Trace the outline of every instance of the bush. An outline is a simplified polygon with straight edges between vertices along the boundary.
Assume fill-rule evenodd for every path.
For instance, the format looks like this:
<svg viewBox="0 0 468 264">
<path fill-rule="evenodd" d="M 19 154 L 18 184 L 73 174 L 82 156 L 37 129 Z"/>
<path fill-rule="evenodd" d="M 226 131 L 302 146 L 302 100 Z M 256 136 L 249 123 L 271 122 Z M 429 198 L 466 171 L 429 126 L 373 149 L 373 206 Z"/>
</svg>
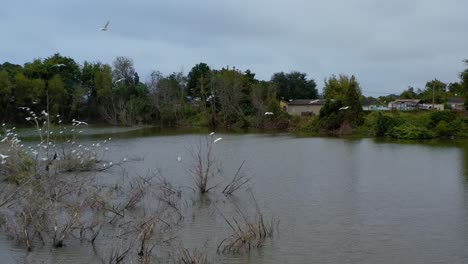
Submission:
<svg viewBox="0 0 468 264">
<path fill-rule="evenodd" d="M 394 138 L 401 139 L 429 139 L 434 137 L 434 134 L 430 131 L 424 127 L 418 126 L 416 126 L 412 124 L 406 123 L 404 123 L 400 125 L 393 128 L 388 134 L 390 136 Z"/>
<path fill-rule="evenodd" d="M 402 122 L 400 118 L 389 116 L 391 115 L 386 115 L 379 112 L 379 113 L 375 122 L 375 126 L 374 130 L 376 136 L 381 137 L 387 136 L 388 133 L 395 127 L 401 124 Z"/>
<path fill-rule="evenodd" d="M 457 117 L 455 113 L 450 111 L 435 111 L 431 113 L 430 118 L 430 127 L 437 127 L 438 124 L 442 121 L 446 122 L 445 123 L 445 125 L 455 120 Z"/>
</svg>

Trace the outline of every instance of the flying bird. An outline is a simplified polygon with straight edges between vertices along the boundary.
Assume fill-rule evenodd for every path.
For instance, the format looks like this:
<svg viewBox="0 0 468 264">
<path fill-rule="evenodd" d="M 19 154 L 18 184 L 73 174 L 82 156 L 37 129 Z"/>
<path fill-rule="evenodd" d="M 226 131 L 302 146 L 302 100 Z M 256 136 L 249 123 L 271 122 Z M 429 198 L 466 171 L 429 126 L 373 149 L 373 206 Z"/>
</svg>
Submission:
<svg viewBox="0 0 468 264">
<path fill-rule="evenodd" d="M 82 125 L 87 125 L 89 124 L 83 121 L 79 121 L 75 119 L 72 120 L 73 125 L 77 126 Z"/>
<path fill-rule="evenodd" d="M 181 162 L 182 159 L 180 155 L 177 156 L 177 161 L 180 162 Z"/>
<path fill-rule="evenodd" d="M 339 110 L 346 110 L 350 108 L 350 106 L 347 106 L 339 108 Z"/>
<path fill-rule="evenodd" d="M 107 21 L 105 25 L 103 25 L 105 26 L 99 29 L 102 31 L 107 31 L 108 30 L 108 26 L 110 22 L 111 21 Z"/>
<path fill-rule="evenodd" d="M 63 67 L 67 65 L 65 64 L 62 63 L 53 65 L 55 67 Z"/>
<path fill-rule="evenodd" d="M 208 135 L 212 136 L 216 133 L 214 132 L 212 132 Z"/>
<path fill-rule="evenodd" d="M 273 115 L 275 113 L 271 112 L 265 112 L 265 115 Z"/>
<path fill-rule="evenodd" d="M 3 161 L 4 160 L 9 157 L 9 156 L 1 154 L 0 153 L 0 157 Z"/>
<path fill-rule="evenodd" d="M 222 140 L 222 137 L 220 137 L 216 139 L 212 142 L 215 143 L 216 143 Z"/>
<path fill-rule="evenodd" d="M 127 78 L 121 78 L 117 80 L 116 79 L 115 84 L 116 84 L 120 82 L 125 80 Z"/>
</svg>

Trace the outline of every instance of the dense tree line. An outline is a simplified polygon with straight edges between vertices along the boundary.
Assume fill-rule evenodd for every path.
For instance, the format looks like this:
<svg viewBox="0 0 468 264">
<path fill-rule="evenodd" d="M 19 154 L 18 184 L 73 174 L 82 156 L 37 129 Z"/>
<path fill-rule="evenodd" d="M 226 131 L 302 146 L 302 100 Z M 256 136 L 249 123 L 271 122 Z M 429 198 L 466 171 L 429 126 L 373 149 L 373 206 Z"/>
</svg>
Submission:
<svg viewBox="0 0 468 264">
<path fill-rule="evenodd" d="M 173 124 L 218 125 L 228 127 L 261 127 L 268 123 L 278 122 L 282 115 L 278 103 L 280 99 L 318 98 L 318 93 L 314 79 L 308 79 L 305 73 L 296 72 L 286 73 L 275 73 L 270 81 L 258 81 L 250 70 L 242 71 L 234 68 L 212 69 L 205 63 L 196 64 L 187 75 L 177 72 L 167 75 L 154 71 L 143 82 L 138 74 L 131 59 L 124 57 L 117 57 L 111 65 L 85 61 L 82 65 L 71 58 L 57 54 L 44 59 L 36 59 L 21 66 L 6 62 L 0 65 L 0 121 L 20 123 L 24 121 L 28 113 L 19 109 L 26 106 L 36 112 L 47 111 L 52 115 L 60 115 L 64 120 L 79 119 L 98 122 L 104 122 L 115 125 L 152 124 Z M 264 112 L 274 112 L 275 116 L 265 116 Z"/>
<path fill-rule="evenodd" d="M 336 128 L 337 124 L 343 125 L 344 120 L 353 125 L 362 123 L 362 114 L 357 110 L 364 101 L 385 104 L 397 98 L 420 99 L 424 102 L 446 103 L 451 97 L 468 97 L 468 60 L 466 69 L 460 73 L 460 81 L 447 84 L 435 79 L 426 83 L 424 89 L 417 89 L 410 87 L 399 95 L 390 95 L 377 98 L 363 96 L 358 82 L 355 78 L 344 75 L 333 75 L 325 80 L 323 93 L 319 95 L 315 80 L 309 79 L 305 73 L 295 71 L 274 73 L 269 81 L 258 80 L 250 70 L 241 71 L 235 68 L 212 69 L 205 63 L 196 64 L 187 75 L 179 71 L 166 75 L 156 71 L 141 79 L 131 59 L 126 57 L 117 57 L 111 65 L 98 62 L 85 61 L 81 64 L 69 57 L 55 54 L 45 59 L 36 59 L 23 65 L 18 65 L 7 62 L 0 64 L 0 122 L 23 123 L 28 113 L 18 108 L 26 106 L 37 112 L 44 110 L 55 116 L 60 115 L 63 120 L 80 119 L 117 125 L 151 124 L 170 125 L 189 125 L 235 127 L 282 127 L 292 119 L 279 108 L 279 100 L 324 98 L 328 100 L 322 119 L 323 126 Z M 347 112 L 337 112 L 341 107 L 352 106 Z M 264 115 L 270 111 L 275 115 Z"/>
</svg>

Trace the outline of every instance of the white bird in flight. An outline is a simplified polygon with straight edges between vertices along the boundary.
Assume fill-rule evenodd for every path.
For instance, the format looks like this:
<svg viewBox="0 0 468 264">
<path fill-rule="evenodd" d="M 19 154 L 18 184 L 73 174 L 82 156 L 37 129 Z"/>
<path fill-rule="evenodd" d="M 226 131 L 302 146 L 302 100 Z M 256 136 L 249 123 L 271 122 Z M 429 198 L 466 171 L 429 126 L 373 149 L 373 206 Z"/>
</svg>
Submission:
<svg viewBox="0 0 468 264">
<path fill-rule="evenodd" d="M 265 112 L 265 115 L 273 115 L 275 113 L 271 112 Z"/>
<path fill-rule="evenodd" d="M 350 106 L 347 106 L 339 108 L 339 110 L 346 110 L 350 108 Z"/>
<path fill-rule="evenodd" d="M 121 78 L 117 80 L 116 79 L 115 84 L 116 84 L 120 82 L 125 80 L 127 78 Z"/>
<path fill-rule="evenodd" d="M 216 143 L 222 140 L 222 137 L 220 137 L 216 139 L 212 142 L 215 143 Z"/>
<path fill-rule="evenodd" d="M 212 132 L 208 135 L 212 136 L 216 133 L 214 132 Z"/>
<path fill-rule="evenodd" d="M 181 162 L 182 159 L 180 155 L 177 156 L 177 161 L 180 162 Z"/>
<path fill-rule="evenodd" d="M 0 153 L 0 157 L 3 161 L 4 160 L 9 157 L 9 156 L 1 154 Z"/>
<path fill-rule="evenodd" d="M 99 29 L 102 31 L 107 31 L 108 30 L 108 26 L 110 22 L 111 21 L 107 21 L 105 25 L 103 25 L 105 26 Z"/>
<path fill-rule="evenodd" d="M 87 125 L 89 124 L 83 121 L 79 121 L 74 119 L 72 121 L 73 125 L 79 126 L 80 125 Z"/>
<path fill-rule="evenodd" d="M 67 65 L 65 64 L 62 63 L 53 65 L 55 67 L 63 67 Z"/>
</svg>

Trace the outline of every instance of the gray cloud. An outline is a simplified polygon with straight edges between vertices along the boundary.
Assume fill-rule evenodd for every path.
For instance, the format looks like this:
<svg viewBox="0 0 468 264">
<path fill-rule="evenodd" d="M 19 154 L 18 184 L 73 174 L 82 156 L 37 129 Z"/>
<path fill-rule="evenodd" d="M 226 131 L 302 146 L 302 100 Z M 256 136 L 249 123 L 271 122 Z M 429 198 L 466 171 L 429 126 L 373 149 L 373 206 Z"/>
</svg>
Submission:
<svg viewBox="0 0 468 264">
<path fill-rule="evenodd" d="M 74 58 L 79 62 L 87 60 L 111 63 L 116 56 L 127 56 L 133 58 L 137 69 L 143 76 L 155 69 L 167 73 L 184 69 L 187 73 L 193 65 L 202 61 L 216 68 L 230 65 L 244 70 L 250 68 L 260 79 L 269 79 L 274 72 L 296 70 L 305 72 L 321 86 L 324 78 L 332 74 L 356 74 L 363 88 L 370 95 L 388 92 L 399 93 L 409 85 L 423 87 L 426 81 L 436 78 L 446 82 L 456 81 L 459 73 L 464 67 L 461 61 L 468 58 L 466 51 L 468 44 L 468 2 L 461 0 L 426 0 L 395 1 L 355 0 L 346 1 L 332 0 L 321 3 L 303 0 L 281 1 L 214 0 L 198 1 L 187 0 L 169 1 L 138 0 L 134 1 L 47 0 L 39 1 L 16 0 L 4 3 L 0 12 L 0 32 L 3 32 L 0 53 L 0 61 L 8 61 L 21 64 L 34 58 L 51 56 L 55 51 Z M 111 20 L 109 32 L 100 32 L 98 29 L 107 19 Z"/>
</svg>

